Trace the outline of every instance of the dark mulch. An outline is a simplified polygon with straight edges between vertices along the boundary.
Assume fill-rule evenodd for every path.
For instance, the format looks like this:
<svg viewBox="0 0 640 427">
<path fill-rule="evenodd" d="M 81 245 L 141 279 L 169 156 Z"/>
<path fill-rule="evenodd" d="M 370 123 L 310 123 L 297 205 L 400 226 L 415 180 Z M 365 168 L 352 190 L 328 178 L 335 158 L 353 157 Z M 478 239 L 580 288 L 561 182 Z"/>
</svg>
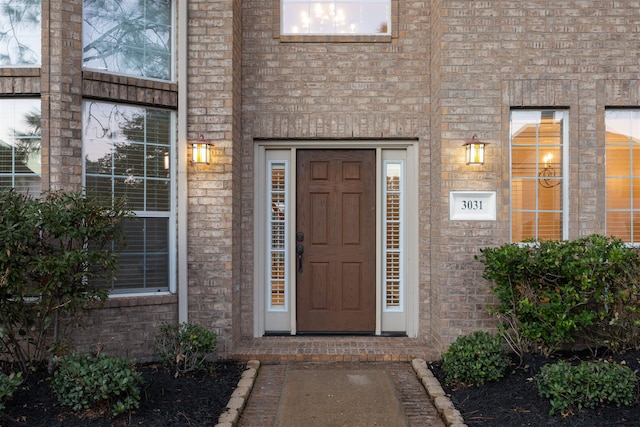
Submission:
<svg viewBox="0 0 640 427">
<path fill-rule="evenodd" d="M 532 379 L 540 370 L 543 365 L 557 361 L 557 357 L 553 359 L 535 355 L 525 355 L 522 367 L 515 363 L 509 368 L 505 377 L 499 381 L 476 387 L 461 389 L 453 389 L 445 385 L 444 376 L 440 362 L 432 363 L 430 367 L 438 379 L 469 427 L 521 427 L 525 426 L 600 427 L 623 426 L 640 426 L 640 388 L 636 386 L 636 403 L 632 406 L 605 406 L 594 409 L 588 409 L 567 414 L 548 414 L 551 408 L 548 399 L 538 396 L 536 384 Z M 640 350 L 619 356 L 611 355 L 612 359 L 619 362 L 624 361 L 638 376 L 640 368 Z M 558 357 L 572 360 L 586 360 L 588 355 L 584 354 L 565 354 Z"/>
<path fill-rule="evenodd" d="M 144 382 L 140 385 L 141 395 L 140 409 L 115 417 L 90 413 L 77 415 L 58 405 L 50 386 L 46 370 L 39 370 L 29 375 L 23 384 L 6 405 L 4 417 L 0 417 L 0 426 L 15 427 L 59 427 L 147 426 L 154 427 L 175 426 L 210 427 L 216 424 L 238 382 L 245 367 L 237 363 L 225 361 L 216 364 L 214 373 L 188 373 L 175 377 L 172 373 L 157 365 L 142 365 L 137 368 L 143 374 Z"/>
</svg>

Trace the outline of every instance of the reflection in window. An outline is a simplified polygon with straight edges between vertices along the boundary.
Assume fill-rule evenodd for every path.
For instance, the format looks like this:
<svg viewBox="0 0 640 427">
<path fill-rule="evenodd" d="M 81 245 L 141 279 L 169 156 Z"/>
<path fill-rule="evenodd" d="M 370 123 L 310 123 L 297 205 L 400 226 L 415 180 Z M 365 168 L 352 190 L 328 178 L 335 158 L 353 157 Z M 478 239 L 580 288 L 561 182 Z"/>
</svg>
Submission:
<svg viewBox="0 0 640 427">
<path fill-rule="evenodd" d="M 85 101 L 83 115 L 83 146 L 85 187 L 87 194 L 110 200 L 114 198 L 126 198 L 128 208 L 135 212 L 137 218 L 129 220 L 126 225 L 127 246 L 118 252 L 120 268 L 117 281 L 103 284 L 116 292 L 169 290 L 170 281 L 170 241 L 173 212 L 172 193 L 171 155 L 173 148 L 173 115 L 170 111 L 106 103 Z"/>
<path fill-rule="evenodd" d="M 371 35 L 390 34 L 390 6 L 391 0 L 281 0 L 281 13 L 282 19 L 281 34 L 338 35 Z"/>
<path fill-rule="evenodd" d="M 83 33 L 83 63 L 85 68 L 121 74 L 169 81 L 172 77 L 172 28 L 173 16 L 171 0 L 84 0 Z"/>
<path fill-rule="evenodd" d="M 511 112 L 511 207 L 512 241 L 521 241 L 529 239 L 556 240 L 565 238 L 564 216 L 566 212 L 564 204 L 565 157 L 567 128 L 567 113 L 562 111 L 542 110 L 516 110 Z"/>
<path fill-rule="evenodd" d="M 41 62 L 41 0 L 0 0 L 0 66 L 39 66 Z"/>
<path fill-rule="evenodd" d="M 11 98 L 9 99 L 0 99 L 0 160 L 0 188 L 5 189 L 13 188 L 20 193 L 38 197 L 41 190 L 41 120 L 40 99 L 29 99 Z"/>
<path fill-rule="evenodd" d="M 607 110 L 605 114 L 606 140 L 606 234 L 615 236 L 628 243 L 640 243 L 640 110 L 636 109 L 632 110 Z"/>
<path fill-rule="evenodd" d="M 288 210 L 287 201 L 287 190 L 286 186 L 288 170 L 287 162 L 269 162 L 268 173 L 269 217 L 268 221 L 269 227 L 269 240 L 270 268 L 268 273 L 269 293 L 270 297 L 269 310 L 274 311 L 280 311 L 287 310 L 287 302 L 288 286 L 287 273 L 288 269 L 287 262 L 287 236 L 286 227 Z"/>
</svg>

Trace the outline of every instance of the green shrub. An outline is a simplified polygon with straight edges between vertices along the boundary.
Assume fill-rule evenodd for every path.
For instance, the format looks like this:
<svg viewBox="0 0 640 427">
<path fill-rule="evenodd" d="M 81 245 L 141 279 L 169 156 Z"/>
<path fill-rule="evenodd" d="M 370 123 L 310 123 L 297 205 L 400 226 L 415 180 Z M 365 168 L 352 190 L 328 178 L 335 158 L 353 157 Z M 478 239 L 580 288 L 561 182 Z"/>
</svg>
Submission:
<svg viewBox="0 0 640 427">
<path fill-rule="evenodd" d="M 16 390 L 23 382 L 22 373 L 18 372 L 19 373 L 12 373 L 8 375 L 0 372 L 0 418 L 2 415 L 5 407 L 3 403 L 11 398 Z"/>
<path fill-rule="evenodd" d="M 551 408 L 551 415 L 557 411 L 564 412 L 568 409 L 594 408 L 603 404 L 630 405 L 635 402 L 634 391 L 637 380 L 636 375 L 629 367 L 604 361 L 596 361 L 582 362 L 578 365 L 574 366 L 565 361 L 560 361 L 554 364 L 545 365 L 535 378 L 540 396 L 550 398 Z"/>
<path fill-rule="evenodd" d="M 22 195 L 12 190 L 0 191 L 0 282 L 0 349 L 8 359 L 18 363 L 24 372 L 28 372 L 29 364 L 47 359 L 48 346 L 62 337 L 58 322 L 59 316 L 64 315 L 71 319 L 79 310 L 91 307 L 94 302 L 104 300 L 107 296 L 107 290 L 93 286 L 93 280 L 105 277 L 112 277 L 117 269 L 117 255 L 113 252 L 112 242 L 118 242 L 122 238 L 121 221 L 130 215 L 121 201 L 107 207 L 95 199 L 88 199 L 81 193 L 45 192 L 37 199 Z"/>
<path fill-rule="evenodd" d="M 133 362 L 128 359 L 101 354 L 95 357 L 79 354 L 71 354 L 60 359 L 52 379 L 52 386 L 60 404 L 70 407 L 75 411 L 91 409 L 101 411 L 109 409 L 115 415 L 139 407 L 140 397 L 139 384 L 142 380 L 142 375 L 134 369 Z"/>
<path fill-rule="evenodd" d="M 477 258 L 486 265 L 482 276 L 493 282 L 492 292 L 498 297 L 499 303 L 492 311 L 499 319 L 499 330 L 517 353 L 522 353 L 532 349 L 548 354 L 578 342 L 589 347 L 607 347 L 615 351 L 622 351 L 640 346 L 640 288 L 637 281 L 640 276 L 640 259 L 636 250 L 627 246 L 621 240 L 595 235 L 572 241 L 544 241 L 521 244 L 514 243 L 495 248 L 485 248 Z"/>
<path fill-rule="evenodd" d="M 464 386 L 479 385 L 502 378 L 504 372 L 510 361 L 503 347 L 501 338 L 482 331 L 477 331 L 472 334 L 458 337 L 450 347 L 443 355 L 443 368 L 447 383 Z"/>
<path fill-rule="evenodd" d="M 207 357 L 215 351 L 217 339 L 217 335 L 213 332 L 202 326 L 183 322 L 177 325 L 167 324 L 162 325 L 158 334 L 155 340 L 155 347 L 157 355 L 165 366 L 174 371 L 176 376 L 182 373 L 195 370 L 203 370 L 206 366 Z"/>
</svg>

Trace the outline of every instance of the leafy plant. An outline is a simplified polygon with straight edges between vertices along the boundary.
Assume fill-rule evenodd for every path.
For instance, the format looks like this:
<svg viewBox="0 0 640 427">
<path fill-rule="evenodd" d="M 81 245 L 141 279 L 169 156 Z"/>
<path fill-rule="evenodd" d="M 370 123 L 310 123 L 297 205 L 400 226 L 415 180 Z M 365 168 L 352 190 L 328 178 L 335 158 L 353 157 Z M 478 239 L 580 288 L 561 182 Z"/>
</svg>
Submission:
<svg viewBox="0 0 640 427">
<path fill-rule="evenodd" d="M 95 357 L 76 353 L 60 358 L 52 379 L 52 387 L 60 404 L 67 406 L 76 411 L 91 409 L 101 411 L 110 408 L 112 413 L 116 415 L 139 407 L 140 397 L 139 384 L 142 380 L 142 375 L 134 369 L 133 362 L 126 358 L 116 357 L 100 354 Z"/>
<path fill-rule="evenodd" d="M 107 298 L 107 291 L 91 286 L 92 280 L 99 277 L 113 277 L 117 268 L 117 258 L 112 249 L 113 242 L 122 242 L 121 220 L 131 215 L 121 200 L 107 207 L 95 199 L 87 199 L 80 193 L 44 192 L 39 199 L 31 198 L 10 190 L 0 192 L 0 351 L 4 352 L 26 372 L 29 364 L 46 359 L 48 345 L 60 339 L 59 316 L 63 312 L 71 317 L 79 311 Z"/>
<path fill-rule="evenodd" d="M 580 410 L 584 408 L 594 408 L 603 404 L 630 405 L 635 402 L 634 391 L 637 381 L 636 375 L 629 367 L 605 361 L 586 361 L 574 366 L 562 360 L 554 364 L 545 365 L 535 379 L 540 395 L 550 399 L 551 407 L 550 413 L 554 414 L 557 410 L 562 413 L 573 408 Z"/>
<path fill-rule="evenodd" d="M 19 373 L 12 373 L 8 375 L 0 372 L 0 416 L 2 416 L 5 407 L 4 403 L 12 397 L 15 391 L 23 382 L 22 373 L 18 372 Z"/>
<path fill-rule="evenodd" d="M 497 248 L 484 248 L 476 258 L 485 264 L 483 278 L 493 281 L 492 291 L 498 298 L 499 304 L 490 311 L 498 316 L 500 332 L 519 355 L 533 348 L 547 355 L 576 342 L 595 348 L 606 347 L 619 351 L 640 346 L 640 318 L 639 314 L 640 290 L 637 282 L 640 275 L 640 259 L 636 250 L 627 246 L 620 240 L 597 235 L 571 241 L 544 241 L 521 244 L 507 244 Z"/>
<path fill-rule="evenodd" d="M 479 385 L 502 378 L 505 370 L 510 361 L 502 344 L 501 338 L 482 331 L 477 331 L 469 335 L 459 336 L 442 356 L 443 360 L 442 368 L 445 373 L 447 384 L 457 384 L 462 386 Z"/>
<path fill-rule="evenodd" d="M 196 370 L 201 370 L 205 369 L 207 357 L 215 351 L 217 339 L 217 335 L 212 331 L 202 326 L 184 322 L 177 324 L 163 324 L 160 329 L 155 341 L 155 345 L 156 353 L 164 365 L 175 372 L 176 377 L 181 373 Z"/>
</svg>

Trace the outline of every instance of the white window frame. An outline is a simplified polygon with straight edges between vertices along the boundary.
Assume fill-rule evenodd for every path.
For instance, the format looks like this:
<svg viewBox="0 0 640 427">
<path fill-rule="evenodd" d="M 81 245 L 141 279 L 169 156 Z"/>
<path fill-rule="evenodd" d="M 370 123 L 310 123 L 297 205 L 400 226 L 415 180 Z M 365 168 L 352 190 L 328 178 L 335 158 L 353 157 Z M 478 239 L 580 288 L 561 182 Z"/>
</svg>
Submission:
<svg viewBox="0 0 640 427">
<path fill-rule="evenodd" d="M 404 239 L 402 246 L 404 252 L 402 268 L 403 311 L 383 310 L 383 196 L 383 162 L 403 162 L 404 179 L 403 188 L 405 194 L 402 198 L 404 206 L 403 223 L 418 224 L 418 167 L 417 162 L 418 142 L 413 140 L 380 141 L 304 141 L 266 140 L 256 142 L 254 154 L 254 190 L 256 195 L 254 208 L 254 305 L 254 337 L 261 337 L 266 333 L 296 335 L 296 307 L 295 268 L 296 262 L 294 245 L 296 209 L 295 202 L 296 152 L 297 148 L 312 149 L 376 149 L 376 319 L 375 334 L 405 334 L 410 337 L 417 337 L 419 326 L 418 313 L 419 309 L 418 234 L 407 232 L 407 226 L 403 227 Z M 268 178 L 270 162 L 281 163 L 288 162 L 287 205 L 287 261 L 288 311 L 270 309 L 270 285 L 267 278 L 270 267 L 269 255 L 270 235 L 268 221 L 271 209 Z"/>
<path fill-rule="evenodd" d="M 551 111 L 555 114 L 562 114 L 563 123 L 562 136 L 562 160 L 561 164 L 562 172 L 560 176 L 562 179 L 560 184 L 562 189 L 561 211 L 562 227 L 560 240 L 564 240 L 568 239 L 569 205 L 569 147 L 570 143 L 569 138 L 569 109 L 543 108 L 538 109 L 511 109 L 510 114 L 509 153 L 510 157 L 509 167 L 510 169 L 510 192 L 511 196 L 510 207 L 510 239 L 513 243 L 513 220 L 514 216 L 513 201 L 513 131 L 513 119 L 514 113 L 521 113 L 542 114 L 543 111 Z M 543 145 L 536 143 L 536 151 L 539 151 Z M 540 180 L 545 178 L 539 175 L 530 177 Z M 538 190 L 536 190 L 535 198 L 538 200 Z M 539 238 L 537 230 L 535 238 Z M 535 212 L 538 212 L 537 202 Z"/>
<path fill-rule="evenodd" d="M 405 214 L 406 206 L 405 199 L 406 195 L 405 190 L 405 166 L 403 160 L 383 160 L 383 177 L 382 194 L 383 202 L 382 223 L 383 229 L 382 260 L 383 266 L 382 270 L 383 294 L 383 311 L 388 312 L 403 312 L 405 307 L 404 292 L 405 285 L 404 266 L 405 250 L 404 245 L 405 239 Z M 393 221 L 389 219 L 387 197 L 390 194 L 395 192 L 389 190 L 386 180 L 388 175 L 388 167 L 391 165 L 397 165 L 400 169 L 399 188 L 397 192 L 399 195 L 399 216 L 397 220 Z M 389 305 L 388 302 L 390 298 L 389 291 L 390 284 L 393 280 L 389 275 L 387 260 L 390 253 L 398 253 L 397 279 L 399 282 L 398 286 L 397 305 Z M 391 222 L 397 222 L 399 236 L 398 237 L 398 247 L 393 249 L 388 241 L 388 227 Z"/>
<path fill-rule="evenodd" d="M 4 178 L 11 178 L 11 187 L 0 187 L 6 189 L 11 188 L 15 188 L 17 192 L 30 196 L 37 197 L 40 195 L 42 187 L 42 176 L 41 161 L 42 143 L 41 134 L 21 137 L 9 132 L 13 130 L 23 131 L 22 127 L 17 129 L 17 123 L 25 117 L 19 117 L 33 112 L 33 106 L 37 105 L 37 112 L 41 114 L 41 102 L 40 98 L 32 97 L 12 97 L 8 98 L 0 98 L 0 103 L 4 104 L 0 109 L 2 121 L 0 132 L 0 140 L 4 144 L 10 145 L 7 147 L 3 147 L 2 150 L 11 150 L 11 172 L 2 172 L 1 176 Z M 34 156 L 30 156 L 25 167 L 32 170 L 28 165 L 37 162 L 40 166 L 40 172 L 32 174 L 16 172 L 16 146 L 11 143 L 18 139 L 38 139 L 40 142 L 38 158 Z M 31 181 L 34 185 L 21 186 L 15 187 L 21 177 L 28 177 L 39 178 L 36 185 L 35 180 Z M 8 104 L 10 112 L 7 115 L 5 108 Z M 3 134 L 5 129 L 8 134 Z"/>
<path fill-rule="evenodd" d="M 630 168 L 630 174 L 623 177 L 630 181 L 629 208 L 625 209 L 620 208 L 616 209 L 609 209 L 607 201 L 609 197 L 608 187 L 608 181 L 610 177 L 608 169 L 609 163 L 605 154 L 605 179 L 607 182 L 605 185 L 605 233 L 607 236 L 612 235 L 620 238 L 607 229 L 608 223 L 607 218 L 610 212 L 627 212 L 631 214 L 631 222 L 630 224 L 632 241 L 626 242 L 629 246 L 640 247 L 640 229 L 636 229 L 634 225 L 634 218 L 640 218 L 640 211 L 634 208 L 634 180 L 640 179 L 640 175 L 633 175 L 634 163 L 634 157 L 632 152 L 629 152 Z M 605 139 L 604 143 L 605 147 L 605 153 L 608 151 L 608 145 L 607 136 L 610 132 L 615 134 L 613 126 L 610 130 L 607 126 L 608 122 L 607 114 L 611 112 L 616 112 L 635 113 L 638 117 L 636 121 L 632 119 L 630 123 L 636 129 L 627 129 L 630 135 L 622 134 L 629 137 L 629 149 L 631 150 L 634 143 L 634 139 L 640 139 L 640 107 L 630 107 L 628 108 L 609 108 L 605 110 Z M 615 146 L 624 147 L 620 143 Z M 633 136 L 636 131 L 638 136 Z M 611 175 L 611 177 L 616 177 L 616 175 Z"/>
<path fill-rule="evenodd" d="M 132 211 L 137 219 L 148 218 L 168 218 L 168 240 L 167 244 L 168 252 L 168 275 L 167 290 L 154 288 L 136 288 L 134 291 L 127 288 L 118 289 L 117 287 L 110 291 L 110 297 L 124 296 L 128 297 L 138 295 L 154 295 L 171 294 L 176 292 L 177 256 L 176 249 L 177 245 L 176 214 L 177 207 L 175 201 L 177 178 L 177 166 L 175 153 L 176 149 L 175 127 L 176 127 L 176 113 L 170 110 L 170 124 L 169 135 L 171 136 L 169 148 L 170 151 L 167 159 L 169 170 L 174 172 L 170 173 L 169 186 L 169 190 L 168 211 L 136 210 Z M 166 109 L 143 106 L 127 103 L 107 101 L 98 101 L 85 99 L 83 102 L 83 129 L 86 127 L 85 122 L 85 110 L 87 103 L 94 102 L 104 104 L 119 105 L 127 107 L 140 108 L 147 110 L 166 110 Z M 83 133 L 82 156 L 82 182 L 83 188 L 86 188 L 86 155 L 85 136 Z"/>
<path fill-rule="evenodd" d="M 289 203 L 290 197 L 288 189 L 288 185 L 290 178 L 288 160 L 269 160 L 267 166 L 267 194 L 268 203 L 266 208 L 270 215 L 270 219 L 267 219 L 269 236 L 266 241 L 268 254 L 267 259 L 268 262 L 274 254 L 279 253 L 283 254 L 284 264 L 284 300 L 282 305 L 273 305 L 274 281 L 272 267 L 270 262 L 265 263 L 266 265 L 265 276 L 268 282 L 267 310 L 274 312 L 289 312 L 290 288 L 290 276 L 289 272 L 290 266 L 290 245 L 288 244 L 290 232 L 287 226 L 290 208 Z M 271 172 L 276 165 L 282 165 L 284 172 L 284 177 L 285 187 L 282 193 L 284 200 L 283 206 L 275 206 L 273 185 Z M 282 223 L 284 230 L 284 248 L 275 248 L 273 244 L 273 224 L 277 221 L 273 219 L 273 209 L 282 209 Z"/>
</svg>

